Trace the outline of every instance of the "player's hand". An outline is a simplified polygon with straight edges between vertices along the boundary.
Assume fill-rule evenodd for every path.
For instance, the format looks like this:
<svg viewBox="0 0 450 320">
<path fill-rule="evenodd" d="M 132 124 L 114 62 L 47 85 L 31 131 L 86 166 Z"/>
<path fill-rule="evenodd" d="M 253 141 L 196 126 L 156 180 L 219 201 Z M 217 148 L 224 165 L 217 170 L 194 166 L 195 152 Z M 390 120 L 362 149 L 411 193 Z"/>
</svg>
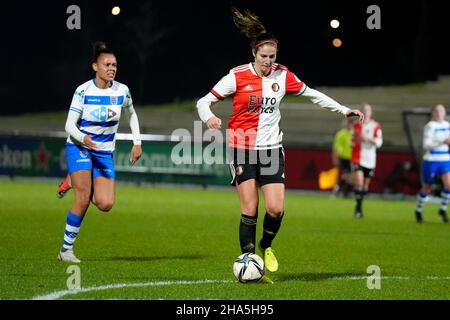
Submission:
<svg viewBox="0 0 450 320">
<path fill-rule="evenodd" d="M 92 138 L 93 137 L 89 135 L 85 135 L 83 139 L 83 141 L 85 145 L 89 150 L 93 150 L 95 151 L 97 149 L 97 145 L 93 142 Z"/>
<path fill-rule="evenodd" d="M 445 142 L 442 143 L 449 145 L 450 145 L 450 138 L 449 138 L 443 141 Z"/>
<path fill-rule="evenodd" d="M 221 128 L 222 120 L 214 116 L 209 119 L 208 118 L 207 124 L 206 122 L 208 128 L 211 130 L 216 130 Z"/>
<path fill-rule="evenodd" d="M 130 164 L 133 165 L 139 160 L 142 154 L 142 149 L 141 145 L 134 145 L 130 153 Z"/>
<path fill-rule="evenodd" d="M 362 131 L 361 136 L 362 141 L 369 141 L 370 143 L 370 137 L 363 132 Z"/>
<path fill-rule="evenodd" d="M 372 144 L 376 144 L 375 140 L 371 137 L 370 136 L 363 133 L 362 136 L 361 135 L 363 141 L 368 142 Z"/>
<path fill-rule="evenodd" d="M 364 120 L 364 115 L 360 110 L 354 109 L 352 109 L 347 112 L 346 117 L 350 118 L 353 117 L 358 117 L 358 121 L 361 122 L 365 121 Z"/>
</svg>

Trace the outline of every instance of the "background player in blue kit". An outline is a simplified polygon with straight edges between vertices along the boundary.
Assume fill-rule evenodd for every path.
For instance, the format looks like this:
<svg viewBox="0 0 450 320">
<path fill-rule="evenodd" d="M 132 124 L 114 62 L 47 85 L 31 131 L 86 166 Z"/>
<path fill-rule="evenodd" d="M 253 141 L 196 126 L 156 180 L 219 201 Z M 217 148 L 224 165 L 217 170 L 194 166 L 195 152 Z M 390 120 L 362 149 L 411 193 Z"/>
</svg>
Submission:
<svg viewBox="0 0 450 320">
<path fill-rule="evenodd" d="M 73 246 L 78 234 L 82 221 L 91 201 L 100 210 L 106 212 L 110 211 L 115 201 L 115 176 L 113 156 L 117 131 L 122 110 L 127 114 L 133 137 L 133 145 L 130 156 L 130 161 L 132 165 L 140 158 L 142 153 L 138 118 L 133 106 L 130 92 L 127 86 L 114 80 L 117 72 L 117 60 L 112 51 L 108 49 L 104 43 L 100 42 L 95 44 L 92 67 L 95 72 L 95 78 L 86 82 L 77 88 L 71 104 L 65 128 L 69 136 L 66 143 L 66 160 L 71 183 L 75 194 L 75 201 L 67 215 L 67 219 L 63 245 L 58 255 L 59 260 L 77 263 L 81 261 L 74 255 Z M 66 180 L 65 185 L 69 185 Z"/>
<path fill-rule="evenodd" d="M 425 125 L 423 136 L 423 148 L 425 152 L 422 165 L 422 188 L 419 194 L 415 212 L 417 223 L 423 223 L 423 218 L 422 213 L 426 198 L 431 193 L 431 185 L 437 176 L 441 177 L 444 188 L 441 194 L 442 200 L 439 214 L 444 222 L 448 224 L 448 217 L 446 212 L 450 199 L 450 156 L 449 152 L 450 136 L 450 126 L 449 122 L 445 120 L 446 116 L 446 110 L 444 106 L 440 104 L 434 107 L 432 111 L 432 120 Z"/>
</svg>

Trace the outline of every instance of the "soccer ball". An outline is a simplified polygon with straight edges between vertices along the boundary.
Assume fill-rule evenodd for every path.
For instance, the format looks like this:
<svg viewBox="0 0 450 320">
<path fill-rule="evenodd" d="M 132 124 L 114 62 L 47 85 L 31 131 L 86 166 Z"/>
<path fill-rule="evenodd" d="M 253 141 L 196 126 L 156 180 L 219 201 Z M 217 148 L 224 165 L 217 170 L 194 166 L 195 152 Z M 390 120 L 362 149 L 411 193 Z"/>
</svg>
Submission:
<svg viewBox="0 0 450 320">
<path fill-rule="evenodd" d="M 264 276 L 265 272 L 265 268 L 264 263 L 262 258 L 255 254 L 251 253 L 245 253 L 237 257 L 233 265 L 233 272 L 237 280 L 242 283 L 250 282 L 254 282 L 260 280 Z"/>
</svg>

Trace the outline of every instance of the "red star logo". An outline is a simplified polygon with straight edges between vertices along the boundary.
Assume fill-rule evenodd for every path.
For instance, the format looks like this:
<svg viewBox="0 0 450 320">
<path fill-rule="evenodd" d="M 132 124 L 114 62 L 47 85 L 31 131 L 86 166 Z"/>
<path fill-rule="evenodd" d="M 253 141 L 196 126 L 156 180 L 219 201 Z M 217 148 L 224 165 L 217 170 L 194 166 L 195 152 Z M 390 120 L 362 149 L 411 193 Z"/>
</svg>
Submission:
<svg viewBox="0 0 450 320">
<path fill-rule="evenodd" d="M 43 170 L 48 171 L 48 165 L 50 157 L 49 153 L 44 144 L 41 144 L 39 148 L 36 153 L 36 167 Z"/>
</svg>

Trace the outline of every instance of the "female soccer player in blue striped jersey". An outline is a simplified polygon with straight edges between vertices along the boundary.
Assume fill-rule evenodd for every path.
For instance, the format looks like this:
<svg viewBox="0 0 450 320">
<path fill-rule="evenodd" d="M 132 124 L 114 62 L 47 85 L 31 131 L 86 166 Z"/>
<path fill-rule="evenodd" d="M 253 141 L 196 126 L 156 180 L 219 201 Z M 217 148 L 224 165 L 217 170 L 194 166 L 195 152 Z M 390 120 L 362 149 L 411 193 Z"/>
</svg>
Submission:
<svg viewBox="0 0 450 320">
<path fill-rule="evenodd" d="M 100 42 L 95 44 L 92 67 L 95 72 L 95 78 L 83 84 L 76 89 L 70 108 L 65 128 L 69 136 L 66 143 L 66 160 L 72 188 L 74 189 L 75 197 L 74 203 L 67 215 L 67 219 L 63 245 L 58 255 L 58 260 L 77 263 L 81 261 L 74 255 L 73 246 L 79 231 L 84 216 L 91 202 L 100 210 L 104 212 L 110 211 L 115 201 L 115 177 L 113 157 L 115 146 L 116 135 L 122 110 L 128 115 L 129 123 L 133 137 L 133 145 L 130 156 L 130 161 L 132 165 L 140 158 L 142 153 L 138 118 L 133 106 L 130 92 L 127 86 L 114 80 L 117 72 L 117 60 L 112 51 L 108 49 L 104 43 Z"/>
<path fill-rule="evenodd" d="M 446 212 L 450 199 L 450 155 L 449 151 L 450 139 L 450 126 L 449 122 L 445 120 L 446 114 L 446 110 L 444 106 L 440 104 L 432 108 L 432 120 L 425 125 L 423 135 L 423 148 L 425 152 L 422 165 L 422 188 L 419 194 L 415 212 L 417 223 L 423 223 L 423 218 L 422 213 L 426 198 L 431 191 L 431 185 L 436 176 L 440 176 L 442 180 L 444 188 L 441 195 L 442 199 L 441 205 L 439 213 L 444 223 L 448 223 L 448 217 Z"/>
</svg>

